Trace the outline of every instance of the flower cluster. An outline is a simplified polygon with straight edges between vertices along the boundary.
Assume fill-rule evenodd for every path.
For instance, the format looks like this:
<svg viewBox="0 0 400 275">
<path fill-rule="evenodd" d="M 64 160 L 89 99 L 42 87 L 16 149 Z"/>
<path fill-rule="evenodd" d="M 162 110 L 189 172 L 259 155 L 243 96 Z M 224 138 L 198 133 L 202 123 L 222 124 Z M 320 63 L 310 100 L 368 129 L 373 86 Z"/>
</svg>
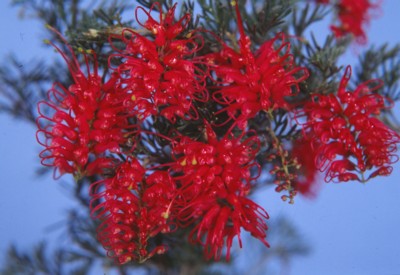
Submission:
<svg viewBox="0 0 400 275">
<path fill-rule="evenodd" d="M 87 76 L 81 71 L 79 63 L 71 47 L 68 46 L 70 57 L 54 44 L 50 42 L 63 57 L 67 64 L 73 79 L 74 83 L 67 88 L 56 82 L 49 91 L 47 99 L 39 102 L 38 107 L 39 116 L 37 120 L 38 127 L 37 138 L 40 144 L 47 148 L 40 153 L 43 165 L 55 167 L 55 176 L 57 171 L 61 174 L 70 173 L 78 177 L 99 174 L 100 170 L 111 165 L 111 161 L 107 157 L 108 153 L 121 153 L 121 145 L 127 141 L 128 137 L 134 135 L 136 127 L 128 122 L 129 109 L 125 108 L 120 96 L 115 92 L 113 88 L 117 80 L 112 76 L 107 82 L 103 83 L 97 67 L 96 56 L 93 52 L 93 73 L 90 69 L 91 65 L 89 55 L 81 50 L 86 63 Z"/>
<path fill-rule="evenodd" d="M 206 143 L 195 141 L 185 137 L 180 140 L 173 149 L 173 153 L 176 157 L 175 165 L 171 167 L 172 173 L 179 175 L 177 179 L 182 191 L 178 203 L 184 206 L 178 213 L 178 219 L 181 224 L 186 225 L 195 224 L 190 234 L 193 241 L 202 244 L 205 249 L 205 254 L 207 258 L 219 259 L 223 247 L 227 246 L 227 258 L 229 258 L 233 237 L 237 236 L 241 246 L 240 231 L 241 227 L 269 246 L 265 239 L 267 226 L 263 220 L 269 217 L 265 210 L 247 198 L 251 188 L 251 182 L 257 177 L 252 177 L 252 168 L 259 169 L 255 157 L 259 149 L 259 142 L 256 136 L 251 137 L 243 141 L 241 137 L 226 136 L 219 140 L 211 128 L 207 125 L 205 136 Z"/>
<path fill-rule="evenodd" d="M 258 46 L 252 44 L 244 29 L 237 1 L 232 1 L 238 23 L 238 40 L 229 44 L 215 34 L 210 35 L 216 38 L 218 50 L 203 49 L 211 32 L 194 29 L 189 13 L 175 20 L 176 4 L 163 13 L 161 4 L 155 2 L 148 12 L 140 7 L 136 9 L 136 19 L 142 30 L 125 28 L 118 34 L 114 33 L 109 36 L 110 50 L 107 66 L 99 69 L 96 53 L 79 49 L 86 71 L 81 69 L 81 65 L 72 48 L 66 42 L 67 54 L 50 41 L 67 63 L 73 82 L 68 88 L 56 83 L 48 93 L 48 98 L 39 103 L 37 140 L 46 148 L 40 153 L 43 165 L 54 167 L 55 175 L 69 173 L 78 178 L 95 179 L 90 188 L 92 218 L 99 222 L 98 239 L 110 257 L 122 265 L 130 261 L 143 262 L 157 254 L 166 254 L 175 233 L 188 236 L 188 243 L 202 247 L 206 259 L 230 258 L 234 238 L 242 246 L 241 232 L 246 231 L 267 246 L 267 212 L 249 197 L 256 187 L 263 184 L 266 173 L 271 183 L 276 183 L 276 192 L 287 192 L 281 198 L 292 203 L 296 194 L 313 195 L 318 181 L 318 172 L 325 173 L 325 181 L 365 181 L 378 175 L 389 175 L 392 169 L 391 164 L 398 159 L 395 153 L 400 136 L 379 120 L 379 112 L 388 107 L 389 100 L 378 93 L 381 82 L 369 81 L 360 85 L 352 92 L 346 89 L 352 71 L 348 66 L 336 93 L 304 95 L 300 90 L 310 74 L 308 69 L 295 63 L 288 34 L 278 33 Z M 292 131 L 284 130 L 290 123 Z"/>
<path fill-rule="evenodd" d="M 157 253 L 159 254 L 165 252 L 165 247 L 160 245 L 149 248 L 149 239 L 161 232 L 166 234 L 172 230 L 172 226 L 165 214 L 171 201 L 175 195 L 174 183 L 168 173 L 161 171 L 157 171 L 145 178 L 146 171 L 136 159 L 130 159 L 116 167 L 115 176 L 97 182 L 92 185 L 93 198 L 91 202 L 92 218 L 102 220 L 98 230 L 98 237 L 100 242 L 108 252 L 109 257 L 116 258 L 119 263 L 125 263 L 132 260 L 142 262 Z"/>
<path fill-rule="evenodd" d="M 365 181 L 378 175 L 389 175 L 392 170 L 391 164 L 398 160 L 395 154 L 400 137 L 397 133 L 389 128 L 376 117 L 383 110 L 387 108 L 384 104 L 388 101 L 381 95 L 375 92 L 382 86 L 382 81 L 369 81 L 358 86 L 353 92 L 346 89 L 351 75 L 351 67 L 348 66 L 340 84 L 337 95 L 332 94 L 326 95 L 314 94 L 311 101 L 304 105 L 304 109 L 307 119 L 305 130 L 317 153 L 315 161 L 318 168 L 322 171 L 327 171 L 325 181 L 335 180 L 340 181 L 356 180 Z M 367 170 L 371 172 L 367 179 L 365 174 Z"/>
<path fill-rule="evenodd" d="M 336 37 L 341 37 L 347 34 L 351 34 L 356 38 L 357 42 L 362 44 L 367 42 L 367 40 L 364 28 L 369 22 L 371 18 L 371 11 L 379 8 L 379 5 L 373 3 L 369 0 L 339 0 L 335 5 L 335 7 L 338 19 L 340 21 L 338 25 L 332 25 L 331 29 Z M 318 3 L 323 4 L 329 4 L 329 0 L 317 0 Z"/>
<path fill-rule="evenodd" d="M 148 19 L 145 23 L 140 25 L 152 34 L 152 40 L 130 29 L 124 29 L 121 35 L 111 37 L 124 44 L 124 49 L 114 48 L 117 53 L 111 55 L 111 59 L 116 58 L 122 59 L 122 63 L 114 69 L 120 77 L 119 88 L 129 95 L 131 102 L 126 104 L 136 111 L 136 115 L 142 120 L 151 115 L 159 114 L 173 122 L 179 117 L 189 119 L 198 117 L 197 111 L 193 106 L 193 100 L 205 101 L 208 97 L 205 87 L 205 74 L 201 70 L 193 57 L 201 47 L 201 37 L 186 29 L 190 18 L 189 14 L 184 15 L 179 21 L 175 22 L 174 19 L 176 4 L 164 15 L 160 12 L 159 23 L 151 15 L 152 9 L 148 12 L 139 7 L 136 11 L 136 18 L 138 22 L 138 11 L 143 10 Z M 161 4 L 157 3 L 153 6 L 161 10 Z"/>
<path fill-rule="evenodd" d="M 227 112 L 229 118 L 235 120 L 238 127 L 242 129 L 246 128 L 248 120 L 255 117 L 261 111 L 269 112 L 281 108 L 290 108 L 285 98 L 296 95 L 299 89 L 298 84 L 303 81 L 308 77 L 308 70 L 303 67 L 296 67 L 290 50 L 291 44 L 287 41 L 284 33 L 277 34 L 274 38 L 263 43 L 256 52 L 252 51 L 250 38 L 245 35 L 242 25 L 240 13 L 237 8 L 238 25 L 240 37 L 238 41 L 239 49 L 238 51 L 223 43 L 221 52 L 211 54 L 206 56 L 206 60 L 215 76 L 215 81 L 219 88 L 213 95 L 213 99 L 224 107 L 219 112 Z"/>
</svg>

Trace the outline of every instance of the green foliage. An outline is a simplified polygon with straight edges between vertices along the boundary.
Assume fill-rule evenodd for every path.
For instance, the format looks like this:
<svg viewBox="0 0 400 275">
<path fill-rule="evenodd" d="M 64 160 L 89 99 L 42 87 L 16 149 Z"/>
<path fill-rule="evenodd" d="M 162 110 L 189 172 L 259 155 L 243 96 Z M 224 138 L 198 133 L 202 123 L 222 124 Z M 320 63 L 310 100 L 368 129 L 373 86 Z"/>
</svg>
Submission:
<svg viewBox="0 0 400 275">
<path fill-rule="evenodd" d="M 43 61 L 34 61 L 28 62 L 19 60 L 17 56 L 13 54 L 5 58 L 5 62 L 0 67 L 0 112 L 4 112 L 14 116 L 14 117 L 34 123 L 36 116 L 36 103 L 45 97 L 46 92 L 49 87 L 48 85 L 57 77 L 62 81 L 58 76 L 69 75 L 66 73 L 67 69 L 64 66 L 57 62 L 45 66 Z M 63 80 L 67 82 L 68 78 Z"/>
<path fill-rule="evenodd" d="M 192 274 L 222 274 L 230 267 L 211 266 L 202 259 L 201 252 L 181 241 L 186 236 L 172 235 L 178 248 L 167 254 L 165 258 L 156 257 L 142 266 L 132 264 L 122 267 L 116 266 L 106 258 L 96 239 L 96 226 L 89 216 L 89 183 L 96 179 L 85 178 L 77 182 L 70 191 L 75 201 L 79 202 L 84 211 L 69 210 L 67 219 L 62 223 L 63 234 L 72 245 L 48 251 L 46 243 L 41 243 L 30 252 L 19 252 L 15 246 L 10 247 L 2 274 L 86 274 L 96 265 L 104 266 L 121 274 L 144 269 L 150 274 L 183 274 L 184 272 Z M 335 39 L 331 34 L 322 43 L 317 40 L 312 32 L 313 26 L 327 16 L 331 11 L 315 5 L 300 3 L 293 0 L 250 0 L 240 7 L 246 33 L 256 47 L 276 34 L 277 30 L 283 30 L 294 35 L 291 39 L 292 51 L 298 65 L 308 67 L 312 73 L 306 82 L 300 88 L 299 102 L 316 92 L 321 93 L 333 93 L 336 89 L 340 78 L 338 60 L 349 47 L 350 39 Z M 32 17 L 44 24 L 50 25 L 65 35 L 73 48 L 93 49 L 99 56 L 100 68 L 105 68 L 108 61 L 103 56 L 110 48 L 108 34 L 120 32 L 123 27 L 133 28 L 137 25 L 133 18 L 132 1 L 34 0 L 13 0 L 13 5 L 19 8 L 22 17 Z M 12 54 L 0 69 L 0 112 L 34 123 L 36 115 L 36 103 L 44 98 L 54 79 L 58 79 L 64 85 L 71 83 L 66 68 L 57 61 L 42 60 L 23 63 Z M 359 65 L 355 71 L 355 82 L 360 83 L 373 78 L 382 79 L 385 83 L 382 93 L 394 101 L 400 100 L 399 84 L 400 74 L 400 45 L 392 47 L 385 45 L 380 47 L 373 46 L 360 56 Z M 190 28 L 202 27 L 218 35 L 231 45 L 237 36 L 234 11 L 229 0 L 200 0 L 198 1 L 180 1 L 179 9 L 181 14 L 194 11 L 194 15 L 190 24 Z M 309 250 L 296 230 L 287 220 L 280 219 L 274 227 L 280 228 L 270 236 L 278 245 L 256 263 L 256 267 L 277 258 L 283 261 L 295 255 L 305 255 Z M 288 140 L 299 133 L 289 122 L 286 114 L 276 112 L 273 120 L 265 116 L 251 122 L 249 127 L 261 129 L 270 129 L 281 139 Z M 138 0 L 137 4 L 149 8 L 155 2 L 160 2 L 165 9 L 173 5 L 172 0 Z M 200 135 L 196 126 L 178 122 L 175 129 Z M 387 112 L 383 114 L 393 128 L 400 129 L 400 124 L 393 113 Z M 162 119 L 154 124 L 163 132 L 168 133 L 171 125 Z M 219 47 L 211 43 L 206 43 L 202 51 L 208 52 L 217 51 Z M 53 41 L 59 39 L 53 32 L 46 32 L 46 38 Z M 144 137 L 142 142 L 157 143 L 152 137 Z M 209 40 L 216 37 L 206 32 L 202 32 Z M 216 107 L 205 105 L 202 110 L 209 110 Z M 161 156 L 163 151 L 153 153 Z M 271 141 L 264 140 L 265 145 Z"/>
</svg>

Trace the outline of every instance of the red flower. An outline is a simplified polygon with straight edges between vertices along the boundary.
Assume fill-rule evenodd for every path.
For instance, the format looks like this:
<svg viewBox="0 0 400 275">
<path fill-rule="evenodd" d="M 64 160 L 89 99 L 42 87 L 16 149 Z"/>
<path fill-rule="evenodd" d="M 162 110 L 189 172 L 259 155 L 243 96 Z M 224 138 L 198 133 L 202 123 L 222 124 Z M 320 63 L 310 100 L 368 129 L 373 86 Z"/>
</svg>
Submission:
<svg viewBox="0 0 400 275">
<path fill-rule="evenodd" d="M 282 32 L 272 39 L 265 42 L 254 55 L 251 49 L 251 41 L 244 33 L 240 13 L 237 5 L 237 1 L 233 1 L 235 5 L 240 36 L 238 43 L 240 48 L 238 52 L 223 43 L 223 47 L 221 52 L 209 55 L 205 57 L 206 61 L 210 64 L 210 69 L 215 72 L 216 82 L 219 86 L 219 90 L 213 94 L 214 100 L 225 107 L 218 113 L 227 112 L 230 118 L 235 120 L 240 128 L 246 128 L 247 120 L 255 116 L 261 111 L 268 111 L 280 108 L 287 108 L 289 105 L 284 98 L 295 95 L 299 91 L 298 83 L 304 80 L 308 77 L 308 72 L 306 68 L 302 67 L 295 67 L 292 55 L 290 53 L 290 43 L 285 41 L 285 36 Z M 302 76 L 296 77 L 299 72 L 302 72 Z"/>
<path fill-rule="evenodd" d="M 213 258 L 219 260 L 221 256 L 222 250 L 226 246 L 226 259 L 229 260 L 230 256 L 230 251 L 234 238 L 237 236 L 240 247 L 242 247 L 240 232 L 242 228 L 258 239 L 269 248 L 269 243 L 265 240 L 266 236 L 266 231 L 268 228 L 264 220 L 269 218 L 268 214 L 263 208 L 244 196 L 237 195 L 232 193 L 227 195 L 224 199 L 218 198 L 215 202 L 215 198 L 211 201 L 205 201 L 208 205 L 207 209 L 202 209 L 203 215 L 190 233 L 190 240 L 195 243 L 201 243 L 204 247 L 204 252 L 207 259 Z M 199 204 L 200 208 L 204 206 L 204 202 L 199 199 L 192 203 Z M 194 210 L 195 206 L 190 206 L 183 211 Z"/>
<path fill-rule="evenodd" d="M 339 26 L 332 25 L 331 28 L 334 33 L 336 37 L 340 37 L 349 33 L 353 34 L 356 38 L 359 43 L 366 43 L 366 35 L 364 31 L 364 27 L 369 23 L 370 17 L 370 10 L 378 8 L 378 4 L 373 4 L 368 0 L 340 0 L 337 6 L 338 11 L 337 11 L 340 22 Z"/>
<path fill-rule="evenodd" d="M 315 149 L 312 145 L 311 141 L 301 137 L 293 142 L 292 156 L 295 158 L 297 163 L 299 167 L 296 172 L 296 178 L 293 180 L 292 185 L 294 189 L 303 195 L 309 197 L 314 197 L 318 187 L 318 170 L 316 166 L 315 159 L 316 153 Z"/>
<path fill-rule="evenodd" d="M 337 95 L 330 94 L 326 95 L 314 94 L 310 102 L 303 107 L 307 116 L 306 130 L 308 137 L 312 140 L 317 151 L 316 164 L 321 171 L 326 171 L 325 181 L 337 180 L 341 181 L 358 180 L 363 182 L 378 175 L 389 175 L 392 170 L 391 164 L 399 159 L 395 154 L 400 137 L 397 133 L 389 128 L 376 117 L 381 111 L 386 108 L 385 103 L 387 99 L 375 92 L 382 86 L 382 82 L 374 83 L 375 80 L 369 81 L 360 85 L 352 92 L 345 90 L 351 75 L 351 67 L 348 66 L 340 84 Z M 370 173 L 367 179 L 365 174 L 368 170 Z"/>
<path fill-rule="evenodd" d="M 160 233 L 167 233 L 171 231 L 173 217 L 170 217 L 172 203 L 176 195 L 175 190 L 175 186 L 171 178 L 167 172 L 157 171 L 153 173 L 145 179 L 145 170 L 136 159 L 130 159 L 118 168 L 114 177 L 94 183 L 91 188 L 93 193 L 91 202 L 92 218 L 101 220 L 101 224 L 98 228 L 98 238 L 100 242 L 108 252 L 108 256 L 116 259 L 118 263 L 122 264 L 132 260 L 142 262 L 156 254 L 160 254 L 166 252 L 166 246 L 153 243 L 152 238 Z"/>
<path fill-rule="evenodd" d="M 116 91 L 114 91 L 115 78 L 111 77 L 107 83 L 103 84 L 97 70 L 96 57 L 93 53 L 93 72 L 90 71 L 89 57 L 82 51 L 86 62 L 87 76 L 81 71 L 79 63 L 71 47 L 67 45 L 70 52 L 71 58 L 55 45 L 51 43 L 63 57 L 68 66 L 74 82 L 68 89 L 56 82 L 49 91 L 47 101 L 41 101 L 38 105 L 39 116 L 37 120 L 38 127 L 37 136 L 39 143 L 47 148 L 40 153 L 43 165 L 55 167 L 61 175 L 65 173 L 71 173 L 79 176 L 83 174 L 91 175 L 98 172 L 102 168 L 111 166 L 112 160 L 105 158 L 104 152 L 120 152 L 120 144 L 124 143 L 134 127 L 128 124 L 122 103 Z M 102 156 L 89 164 L 91 155 Z"/>
<path fill-rule="evenodd" d="M 196 224 L 191 232 L 191 241 L 203 244 L 206 258 L 220 259 L 222 248 L 227 247 L 227 260 L 229 256 L 233 238 L 237 235 L 241 246 L 240 227 L 244 229 L 267 245 L 265 239 L 267 226 L 264 221 L 268 216 L 264 209 L 245 197 L 250 193 L 250 182 L 256 178 L 251 176 L 251 169 L 259 167 L 255 162 L 255 156 L 258 151 L 259 143 L 258 139 L 254 136 L 241 142 L 242 137 L 226 136 L 219 141 L 211 128 L 207 125 L 206 138 L 206 143 L 196 141 L 183 137 L 177 145 L 173 147 L 173 153 L 177 158 L 176 163 L 171 168 L 180 186 L 180 197 L 177 203 L 181 209 L 178 215 L 178 220 L 182 226 Z"/>
<path fill-rule="evenodd" d="M 155 40 L 149 39 L 130 29 L 123 30 L 122 35 L 113 37 L 123 42 L 126 48 L 121 51 L 117 49 L 115 50 L 121 53 L 112 55 L 111 58 L 121 58 L 123 63 L 115 69 L 120 74 L 121 86 L 125 93 L 130 95 L 131 100 L 127 104 L 143 119 L 150 115 L 161 115 L 174 122 L 177 117 L 186 118 L 197 118 L 197 112 L 192 104 L 193 100 L 206 101 L 208 96 L 204 86 L 204 73 L 199 70 L 193 58 L 201 46 L 197 43 L 202 40 L 192 32 L 186 33 L 190 15 L 186 14 L 176 23 L 174 19 L 176 4 L 165 15 L 161 11 L 161 4 L 156 2 L 149 12 L 143 11 L 148 19 L 143 25 L 139 22 L 137 12 L 144 9 L 140 7 L 136 9 L 136 18 L 140 25 L 149 31 Z M 158 22 L 150 15 L 155 5 L 160 12 L 160 17 Z"/>
</svg>

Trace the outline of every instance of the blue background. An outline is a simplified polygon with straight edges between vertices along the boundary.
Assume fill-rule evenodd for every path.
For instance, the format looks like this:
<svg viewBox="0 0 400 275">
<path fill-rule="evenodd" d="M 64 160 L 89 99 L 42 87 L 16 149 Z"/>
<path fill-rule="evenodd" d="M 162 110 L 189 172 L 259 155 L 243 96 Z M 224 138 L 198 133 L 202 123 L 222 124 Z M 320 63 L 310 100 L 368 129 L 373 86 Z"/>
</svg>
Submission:
<svg viewBox="0 0 400 275">
<path fill-rule="evenodd" d="M 307 257 L 296 257 L 285 270 L 292 274 L 400 274 L 400 239 L 399 235 L 400 225 L 400 164 L 395 164 L 393 174 L 389 177 L 376 179 L 365 184 L 353 182 L 340 184 L 324 184 L 316 198 L 312 200 L 298 197 L 294 205 L 285 204 L 271 188 L 257 196 L 259 201 L 273 218 L 283 215 L 288 217 L 300 231 L 301 235 L 312 248 L 312 253 Z M 63 243 L 62 232 L 51 230 L 52 225 L 65 219 L 65 209 L 73 205 L 65 188 L 73 184 L 67 176 L 57 181 L 52 180 L 51 175 L 39 178 L 35 174 L 35 169 L 39 167 L 38 153 L 40 148 L 35 139 L 35 129 L 33 125 L 15 119 L 0 113 L 0 262 L 4 259 L 5 251 L 9 244 L 16 243 L 20 249 L 29 248 L 43 238 L 50 238 L 59 243 Z M 53 51 L 44 45 L 41 40 L 44 27 L 31 20 L 20 21 L 17 17 L 18 10 L 9 8 L 7 1 L 0 1 L 0 26 L 1 42 L 0 51 L 1 63 L 5 62 L 4 55 L 13 51 L 27 64 L 34 58 L 57 58 Z M 372 20 L 368 32 L 369 44 L 381 45 L 387 41 L 391 46 L 400 43 L 400 0 L 383 0 L 381 16 Z M 368 47 L 353 45 L 341 62 L 343 65 L 355 64 L 357 56 Z M 315 31 L 322 37 L 327 34 L 329 21 L 323 23 Z M 244 242 L 244 249 L 242 253 L 246 253 L 246 242 Z M 398 114 L 399 106 L 395 106 Z"/>
</svg>

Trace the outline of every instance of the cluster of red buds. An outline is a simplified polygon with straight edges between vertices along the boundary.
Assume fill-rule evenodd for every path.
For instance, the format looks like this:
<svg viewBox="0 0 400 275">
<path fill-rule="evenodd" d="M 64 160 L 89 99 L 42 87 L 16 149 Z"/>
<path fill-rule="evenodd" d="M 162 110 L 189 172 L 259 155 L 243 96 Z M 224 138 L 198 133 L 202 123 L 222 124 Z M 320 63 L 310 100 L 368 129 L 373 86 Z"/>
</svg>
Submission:
<svg viewBox="0 0 400 275">
<path fill-rule="evenodd" d="M 136 9 L 136 19 L 143 30 L 123 29 L 121 33 L 110 35 L 109 41 L 113 50 L 109 57 L 108 68 L 100 70 L 95 52 L 78 49 L 85 62 L 84 72 L 72 48 L 66 53 L 49 41 L 63 57 L 74 80 L 68 88 L 56 83 L 48 93 L 48 98 L 39 103 L 38 140 L 45 148 L 40 155 L 43 165 L 54 167 L 56 177 L 68 173 L 76 178 L 89 177 L 100 179 L 92 183 L 89 191 L 92 199 L 90 205 L 92 218 L 99 221 L 98 239 L 107 251 L 107 255 L 121 264 L 131 261 L 143 262 L 156 254 L 164 254 L 169 248 L 162 238 L 179 230 L 187 229 L 188 242 L 202 246 L 207 259 L 219 259 L 223 253 L 228 260 L 235 237 L 241 247 L 241 230 L 246 231 L 266 245 L 267 212 L 249 197 L 255 186 L 260 184 L 260 174 L 267 174 L 276 185 L 276 191 L 285 193 L 282 198 L 292 203 L 296 193 L 313 194 L 319 171 L 325 174 L 325 181 L 365 181 L 378 175 L 391 174 L 391 164 L 398 159 L 395 153 L 400 136 L 376 118 L 380 111 L 390 107 L 389 100 L 376 92 L 383 83 L 371 80 L 358 86 L 354 91 L 347 90 L 352 68 L 347 68 L 336 94 L 311 94 L 301 105 L 296 99 L 309 75 L 307 68 L 296 65 L 288 37 L 283 33 L 279 33 L 256 49 L 244 30 L 237 2 L 233 1 L 238 23 L 238 39 L 231 45 L 207 31 L 189 29 L 190 13 L 175 20 L 175 5 L 163 14 L 161 4 L 155 3 L 148 12 L 140 7 Z M 282 114 L 296 127 L 296 134 L 284 139 L 276 127 Z M 204 49 L 205 40 L 210 34 L 220 50 L 214 52 Z M 141 11 L 146 19 L 143 24 L 138 18 Z M 152 17 L 158 11 L 159 18 Z"/>
</svg>

